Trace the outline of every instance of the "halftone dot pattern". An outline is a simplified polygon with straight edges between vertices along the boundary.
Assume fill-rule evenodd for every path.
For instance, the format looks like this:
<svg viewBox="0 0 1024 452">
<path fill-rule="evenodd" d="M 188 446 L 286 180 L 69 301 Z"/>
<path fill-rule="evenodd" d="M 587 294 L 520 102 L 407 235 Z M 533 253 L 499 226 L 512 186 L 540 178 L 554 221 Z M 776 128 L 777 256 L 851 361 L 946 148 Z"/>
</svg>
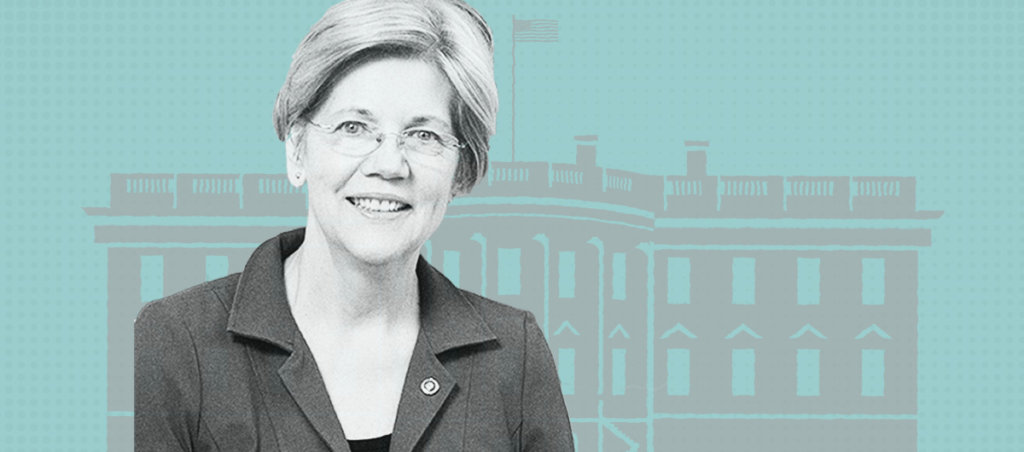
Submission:
<svg viewBox="0 0 1024 452">
<path fill-rule="evenodd" d="M 509 160 L 514 132 L 516 160 L 575 161 L 574 135 L 598 134 L 598 165 L 650 174 L 679 174 L 685 170 L 683 140 L 708 140 L 709 175 L 888 175 L 917 177 L 917 209 L 946 211 L 932 226 L 932 246 L 919 252 L 918 443 L 924 451 L 1015 450 L 1024 447 L 1024 369 L 1022 278 L 1024 196 L 1022 144 L 1024 140 L 1024 3 L 1013 0 L 814 1 L 808 0 L 646 2 L 641 6 L 608 0 L 506 2 L 470 1 L 487 17 L 496 37 L 496 66 L 502 106 L 492 159 Z M 4 139 L 3 225 L 10 239 L 0 278 L 8 296 L 0 306 L 4 366 L 0 370 L 0 444 L 11 450 L 104 450 L 106 446 L 106 250 L 92 241 L 95 221 L 80 208 L 108 204 L 110 172 L 282 173 L 284 152 L 271 126 L 271 109 L 296 45 L 331 2 L 133 2 L 54 0 L 4 3 L 0 8 L 0 129 Z M 515 43 L 515 131 L 512 127 L 512 15 L 520 19 L 558 19 L 557 43 Z"/>
<path fill-rule="evenodd" d="M 179 2 L 172 5 L 142 5 L 84 1 L 10 2 L 0 6 L 0 42 L 4 56 L 0 69 L 0 97 L 4 98 L 0 127 L 5 137 L 3 190 L 5 231 L 10 238 L 1 280 L 7 296 L 0 306 L 3 366 L 0 372 L 0 443 L 5 450 L 105 450 L 107 441 L 106 308 L 106 249 L 93 245 L 92 223 L 81 207 L 107 204 L 110 172 L 183 172 L 270 171 L 283 154 L 270 125 L 270 111 L 295 45 L 321 12 L 321 6 L 301 10 L 269 3 L 205 5 L 200 2 Z"/>
</svg>

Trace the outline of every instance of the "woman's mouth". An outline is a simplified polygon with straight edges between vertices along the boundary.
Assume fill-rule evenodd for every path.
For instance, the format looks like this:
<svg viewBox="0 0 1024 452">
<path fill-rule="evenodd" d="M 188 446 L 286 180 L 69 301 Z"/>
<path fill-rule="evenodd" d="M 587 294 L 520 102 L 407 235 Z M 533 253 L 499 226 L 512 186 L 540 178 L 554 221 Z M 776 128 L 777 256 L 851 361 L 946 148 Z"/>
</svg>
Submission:
<svg viewBox="0 0 1024 452">
<path fill-rule="evenodd" d="M 369 213 L 383 213 L 396 212 L 410 209 L 411 205 L 401 202 L 387 199 L 364 197 L 348 197 L 347 200 L 359 209 Z"/>
</svg>

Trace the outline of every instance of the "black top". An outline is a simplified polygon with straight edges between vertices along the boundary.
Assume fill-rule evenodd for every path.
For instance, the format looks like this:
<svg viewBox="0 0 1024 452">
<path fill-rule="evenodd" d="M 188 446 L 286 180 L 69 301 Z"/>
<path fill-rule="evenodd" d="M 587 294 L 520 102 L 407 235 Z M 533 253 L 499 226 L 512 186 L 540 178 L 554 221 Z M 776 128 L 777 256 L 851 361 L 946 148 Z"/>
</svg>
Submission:
<svg viewBox="0 0 1024 452">
<path fill-rule="evenodd" d="M 390 444 L 391 435 L 386 435 L 381 437 L 361 440 L 348 440 L 349 446 L 352 452 L 388 452 Z"/>
</svg>

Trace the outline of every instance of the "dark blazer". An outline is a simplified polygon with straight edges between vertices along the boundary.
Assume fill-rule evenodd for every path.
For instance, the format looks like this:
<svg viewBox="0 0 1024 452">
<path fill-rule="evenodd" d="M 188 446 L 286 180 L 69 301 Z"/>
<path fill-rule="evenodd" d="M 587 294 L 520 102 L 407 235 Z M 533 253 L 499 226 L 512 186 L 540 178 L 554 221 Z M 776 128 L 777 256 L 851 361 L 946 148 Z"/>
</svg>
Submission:
<svg viewBox="0 0 1024 452">
<path fill-rule="evenodd" d="M 208 282 L 146 305 L 135 322 L 135 450 L 172 450 L 349 451 L 345 435 L 333 409 L 315 361 L 292 316 L 285 296 L 283 260 L 302 243 L 304 231 L 300 229 L 279 235 L 256 248 L 242 273 Z M 416 268 L 419 284 L 421 327 L 406 376 L 391 441 L 391 451 L 572 451 L 574 444 L 559 382 L 548 345 L 531 314 L 456 288 L 440 273 L 421 258 Z"/>
</svg>

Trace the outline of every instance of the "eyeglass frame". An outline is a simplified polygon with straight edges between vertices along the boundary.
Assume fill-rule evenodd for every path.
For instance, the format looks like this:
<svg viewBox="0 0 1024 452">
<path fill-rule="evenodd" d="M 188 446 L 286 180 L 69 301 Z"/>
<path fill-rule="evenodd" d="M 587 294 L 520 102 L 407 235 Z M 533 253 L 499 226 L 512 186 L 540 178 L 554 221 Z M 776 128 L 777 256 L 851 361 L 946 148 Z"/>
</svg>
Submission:
<svg viewBox="0 0 1024 452">
<path fill-rule="evenodd" d="M 360 154 L 342 153 L 352 157 L 364 157 L 372 154 L 378 150 L 383 144 L 386 136 L 395 135 L 397 140 L 396 144 L 399 149 L 410 149 L 405 140 L 411 137 L 407 133 L 423 130 L 437 135 L 441 140 L 437 142 L 441 145 L 442 151 L 435 154 L 429 154 L 415 151 L 417 154 L 432 157 L 440 156 L 443 152 L 443 148 L 458 151 L 465 149 L 467 145 L 454 135 L 429 129 L 418 129 L 414 128 L 398 132 L 384 132 L 377 128 L 366 125 L 377 144 L 373 147 L 364 153 Z M 313 126 L 326 134 L 331 135 L 338 133 L 342 124 L 353 121 L 344 120 L 332 126 L 330 125 L 321 124 L 308 118 L 300 118 L 305 122 Z M 445 141 L 448 141 L 453 144 L 446 144 Z"/>
</svg>

